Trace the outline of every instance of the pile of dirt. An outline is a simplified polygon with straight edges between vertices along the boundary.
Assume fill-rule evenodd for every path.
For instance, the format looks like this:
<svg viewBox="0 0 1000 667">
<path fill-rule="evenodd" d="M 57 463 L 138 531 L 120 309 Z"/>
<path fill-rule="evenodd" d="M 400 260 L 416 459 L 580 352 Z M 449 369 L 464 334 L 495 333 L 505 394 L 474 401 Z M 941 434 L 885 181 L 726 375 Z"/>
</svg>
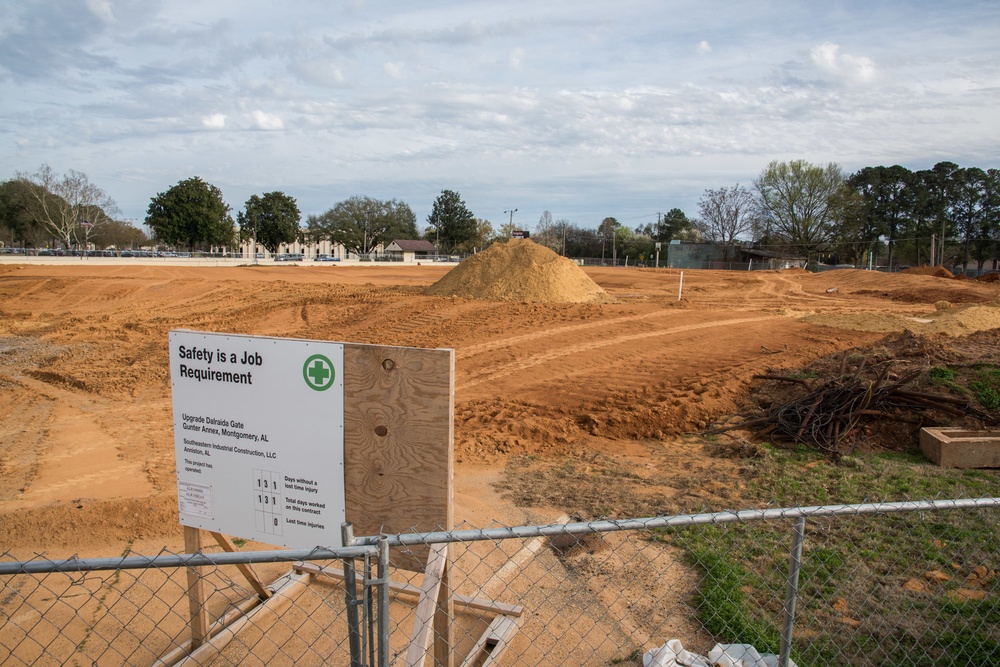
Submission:
<svg viewBox="0 0 1000 667">
<path fill-rule="evenodd" d="M 466 259 L 437 282 L 426 289 L 426 294 L 438 296 L 456 296 L 470 299 L 535 303 L 610 303 L 615 300 L 584 273 L 578 265 L 554 252 L 527 239 L 512 239 L 506 243 L 496 243 L 486 250 Z"/>
<path fill-rule="evenodd" d="M 954 274 L 943 266 L 939 265 L 937 266 L 923 266 L 906 269 L 899 272 L 900 274 L 915 275 L 924 275 L 959 280 L 975 280 L 990 283 L 1000 282 L 1000 273 L 993 272 L 981 275 L 975 278 L 971 278 L 963 274 Z"/>
<path fill-rule="evenodd" d="M 804 317 L 803 321 L 813 324 L 860 331 L 883 332 L 909 331 L 924 334 L 941 333 L 953 336 L 961 336 L 980 331 L 1000 328 L 1000 307 L 996 305 L 984 305 L 975 304 L 949 308 L 941 307 L 936 312 L 925 317 L 910 317 L 888 312 L 820 313 Z"/>
<path fill-rule="evenodd" d="M 758 377 L 741 408 L 740 417 L 752 426 L 751 420 L 776 407 L 807 397 L 810 405 L 821 388 L 831 381 L 862 374 L 866 380 L 874 380 L 881 373 L 880 383 L 887 387 L 898 386 L 923 401 L 894 400 L 866 416 L 858 415 L 851 430 L 840 434 L 844 443 L 857 453 L 880 451 L 914 451 L 918 450 L 919 430 L 922 426 L 957 427 L 979 430 L 995 425 L 1000 419 L 1000 407 L 996 398 L 1000 385 L 1000 329 L 991 329 L 956 338 L 936 334 L 894 333 L 874 343 L 819 358 L 802 368 L 773 368 L 766 376 Z M 816 414 L 804 409 L 798 415 L 806 414 L 826 425 L 834 420 L 813 405 Z M 773 375 L 793 379 L 775 382 Z M 770 433 L 765 440 L 775 442 L 777 437 Z M 801 433 L 808 438 L 810 429 L 803 428 Z"/>
<path fill-rule="evenodd" d="M 937 277 L 953 279 L 955 275 L 943 266 L 939 265 L 937 266 L 923 266 L 910 268 L 900 271 L 901 274 L 912 275 L 925 275 Z"/>
</svg>

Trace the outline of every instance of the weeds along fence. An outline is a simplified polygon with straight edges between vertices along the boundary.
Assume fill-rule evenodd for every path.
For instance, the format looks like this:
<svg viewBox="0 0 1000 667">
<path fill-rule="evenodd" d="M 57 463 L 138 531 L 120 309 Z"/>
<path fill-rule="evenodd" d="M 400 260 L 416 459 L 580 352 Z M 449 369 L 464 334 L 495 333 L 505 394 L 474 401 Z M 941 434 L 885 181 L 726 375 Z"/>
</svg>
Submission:
<svg viewBox="0 0 1000 667">
<path fill-rule="evenodd" d="M 279 665 L 283 664 L 394 665 L 641 665 L 643 653 L 674 638 L 696 653 L 707 654 L 715 643 L 745 643 L 799 665 L 1000 665 L 1000 497 L 737 511 L 640 519 L 472 529 L 349 539 L 347 548 L 332 550 L 136 555 L 96 559 L 19 559 L 8 552 L 0 563 L 0 663 L 7 665 Z M 430 551 L 424 574 L 396 568 L 392 563 Z M 271 584 L 256 593 L 247 573 Z M 201 587 L 203 606 L 192 605 L 191 588 Z"/>
</svg>

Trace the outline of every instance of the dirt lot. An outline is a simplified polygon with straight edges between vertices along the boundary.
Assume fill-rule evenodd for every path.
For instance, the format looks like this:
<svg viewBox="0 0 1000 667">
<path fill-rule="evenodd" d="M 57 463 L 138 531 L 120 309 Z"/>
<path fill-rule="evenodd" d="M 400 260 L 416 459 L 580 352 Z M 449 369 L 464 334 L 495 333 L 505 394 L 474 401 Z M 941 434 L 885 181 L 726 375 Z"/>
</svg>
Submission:
<svg viewBox="0 0 1000 667">
<path fill-rule="evenodd" d="M 684 275 L 684 299 L 677 301 L 678 271 L 592 268 L 586 273 L 617 300 L 611 304 L 496 303 L 422 294 L 450 267 L 262 267 L 206 268 L 129 265 L 107 267 L 0 265 L 0 530 L 3 552 L 109 556 L 131 543 L 145 554 L 183 545 L 177 516 L 166 332 L 174 328 L 424 347 L 453 347 L 456 351 L 456 520 L 477 523 L 520 523 L 575 511 L 572 498 L 551 509 L 517 508 L 491 487 L 514 455 L 559 456 L 589 470 L 628 467 L 643 481 L 636 493 L 656 499 L 658 508 L 687 497 L 707 507 L 737 505 L 739 483 L 718 481 L 729 463 L 706 454 L 704 446 L 680 437 L 731 411 L 747 391 L 749 376 L 771 369 L 797 368 L 820 356 L 879 339 L 886 327 L 934 328 L 962 333 L 991 324 L 1000 284 L 850 271 L 815 274 L 798 271 L 745 273 L 689 271 Z M 955 306 L 942 311 L 933 304 L 944 299 Z M 942 320 L 942 313 L 976 315 Z"/>
</svg>

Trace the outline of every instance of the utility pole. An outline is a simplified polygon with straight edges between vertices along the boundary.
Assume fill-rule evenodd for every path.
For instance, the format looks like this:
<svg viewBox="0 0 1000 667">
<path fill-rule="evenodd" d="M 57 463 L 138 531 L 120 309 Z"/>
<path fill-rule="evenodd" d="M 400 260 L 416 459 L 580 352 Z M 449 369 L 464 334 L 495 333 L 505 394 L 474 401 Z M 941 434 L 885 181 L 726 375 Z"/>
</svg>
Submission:
<svg viewBox="0 0 1000 667">
<path fill-rule="evenodd" d="M 252 264 L 257 266 L 257 220 L 255 216 L 253 231 L 253 244 L 252 251 L 253 259 Z"/>
<path fill-rule="evenodd" d="M 513 214 L 519 210 L 515 208 L 513 209 L 504 211 L 505 214 L 509 214 L 509 223 L 511 230 L 512 231 L 513 231 L 513 227 L 512 222 Z"/>
</svg>

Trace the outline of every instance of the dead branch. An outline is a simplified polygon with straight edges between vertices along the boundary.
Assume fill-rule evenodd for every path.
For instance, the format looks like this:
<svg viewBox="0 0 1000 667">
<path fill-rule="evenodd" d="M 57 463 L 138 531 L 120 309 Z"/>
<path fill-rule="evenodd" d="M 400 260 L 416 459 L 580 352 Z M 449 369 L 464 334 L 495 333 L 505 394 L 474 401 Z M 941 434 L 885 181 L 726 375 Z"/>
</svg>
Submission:
<svg viewBox="0 0 1000 667">
<path fill-rule="evenodd" d="M 788 402 L 763 408 L 760 413 L 739 415 L 742 420 L 713 429 L 707 433 L 720 433 L 737 429 L 749 431 L 758 437 L 765 436 L 772 440 L 803 444 L 837 458 L 852 449 L 863 435 L 864 423 L 876 420 L 889 420 L 908 423 L 921 423 L 898 413 L 901 408 L 920 411 L 937 410 L 953 416 L 982 415 L 962 399 L 905 389 L 919 376 L 919 371 L 912 371 L 890 380 L 891 368 L 889 364 L 870 366 L 863 358 L 854 370 L 849 370 L 847 353 L 841 357 L 838 376 L 829 380 L 809 382 L 801 378 L 784 375 L 766 374 L 753 375 L 754 379 L 801 385 L 806 390 L 804 394 Z"/>
</svg>

